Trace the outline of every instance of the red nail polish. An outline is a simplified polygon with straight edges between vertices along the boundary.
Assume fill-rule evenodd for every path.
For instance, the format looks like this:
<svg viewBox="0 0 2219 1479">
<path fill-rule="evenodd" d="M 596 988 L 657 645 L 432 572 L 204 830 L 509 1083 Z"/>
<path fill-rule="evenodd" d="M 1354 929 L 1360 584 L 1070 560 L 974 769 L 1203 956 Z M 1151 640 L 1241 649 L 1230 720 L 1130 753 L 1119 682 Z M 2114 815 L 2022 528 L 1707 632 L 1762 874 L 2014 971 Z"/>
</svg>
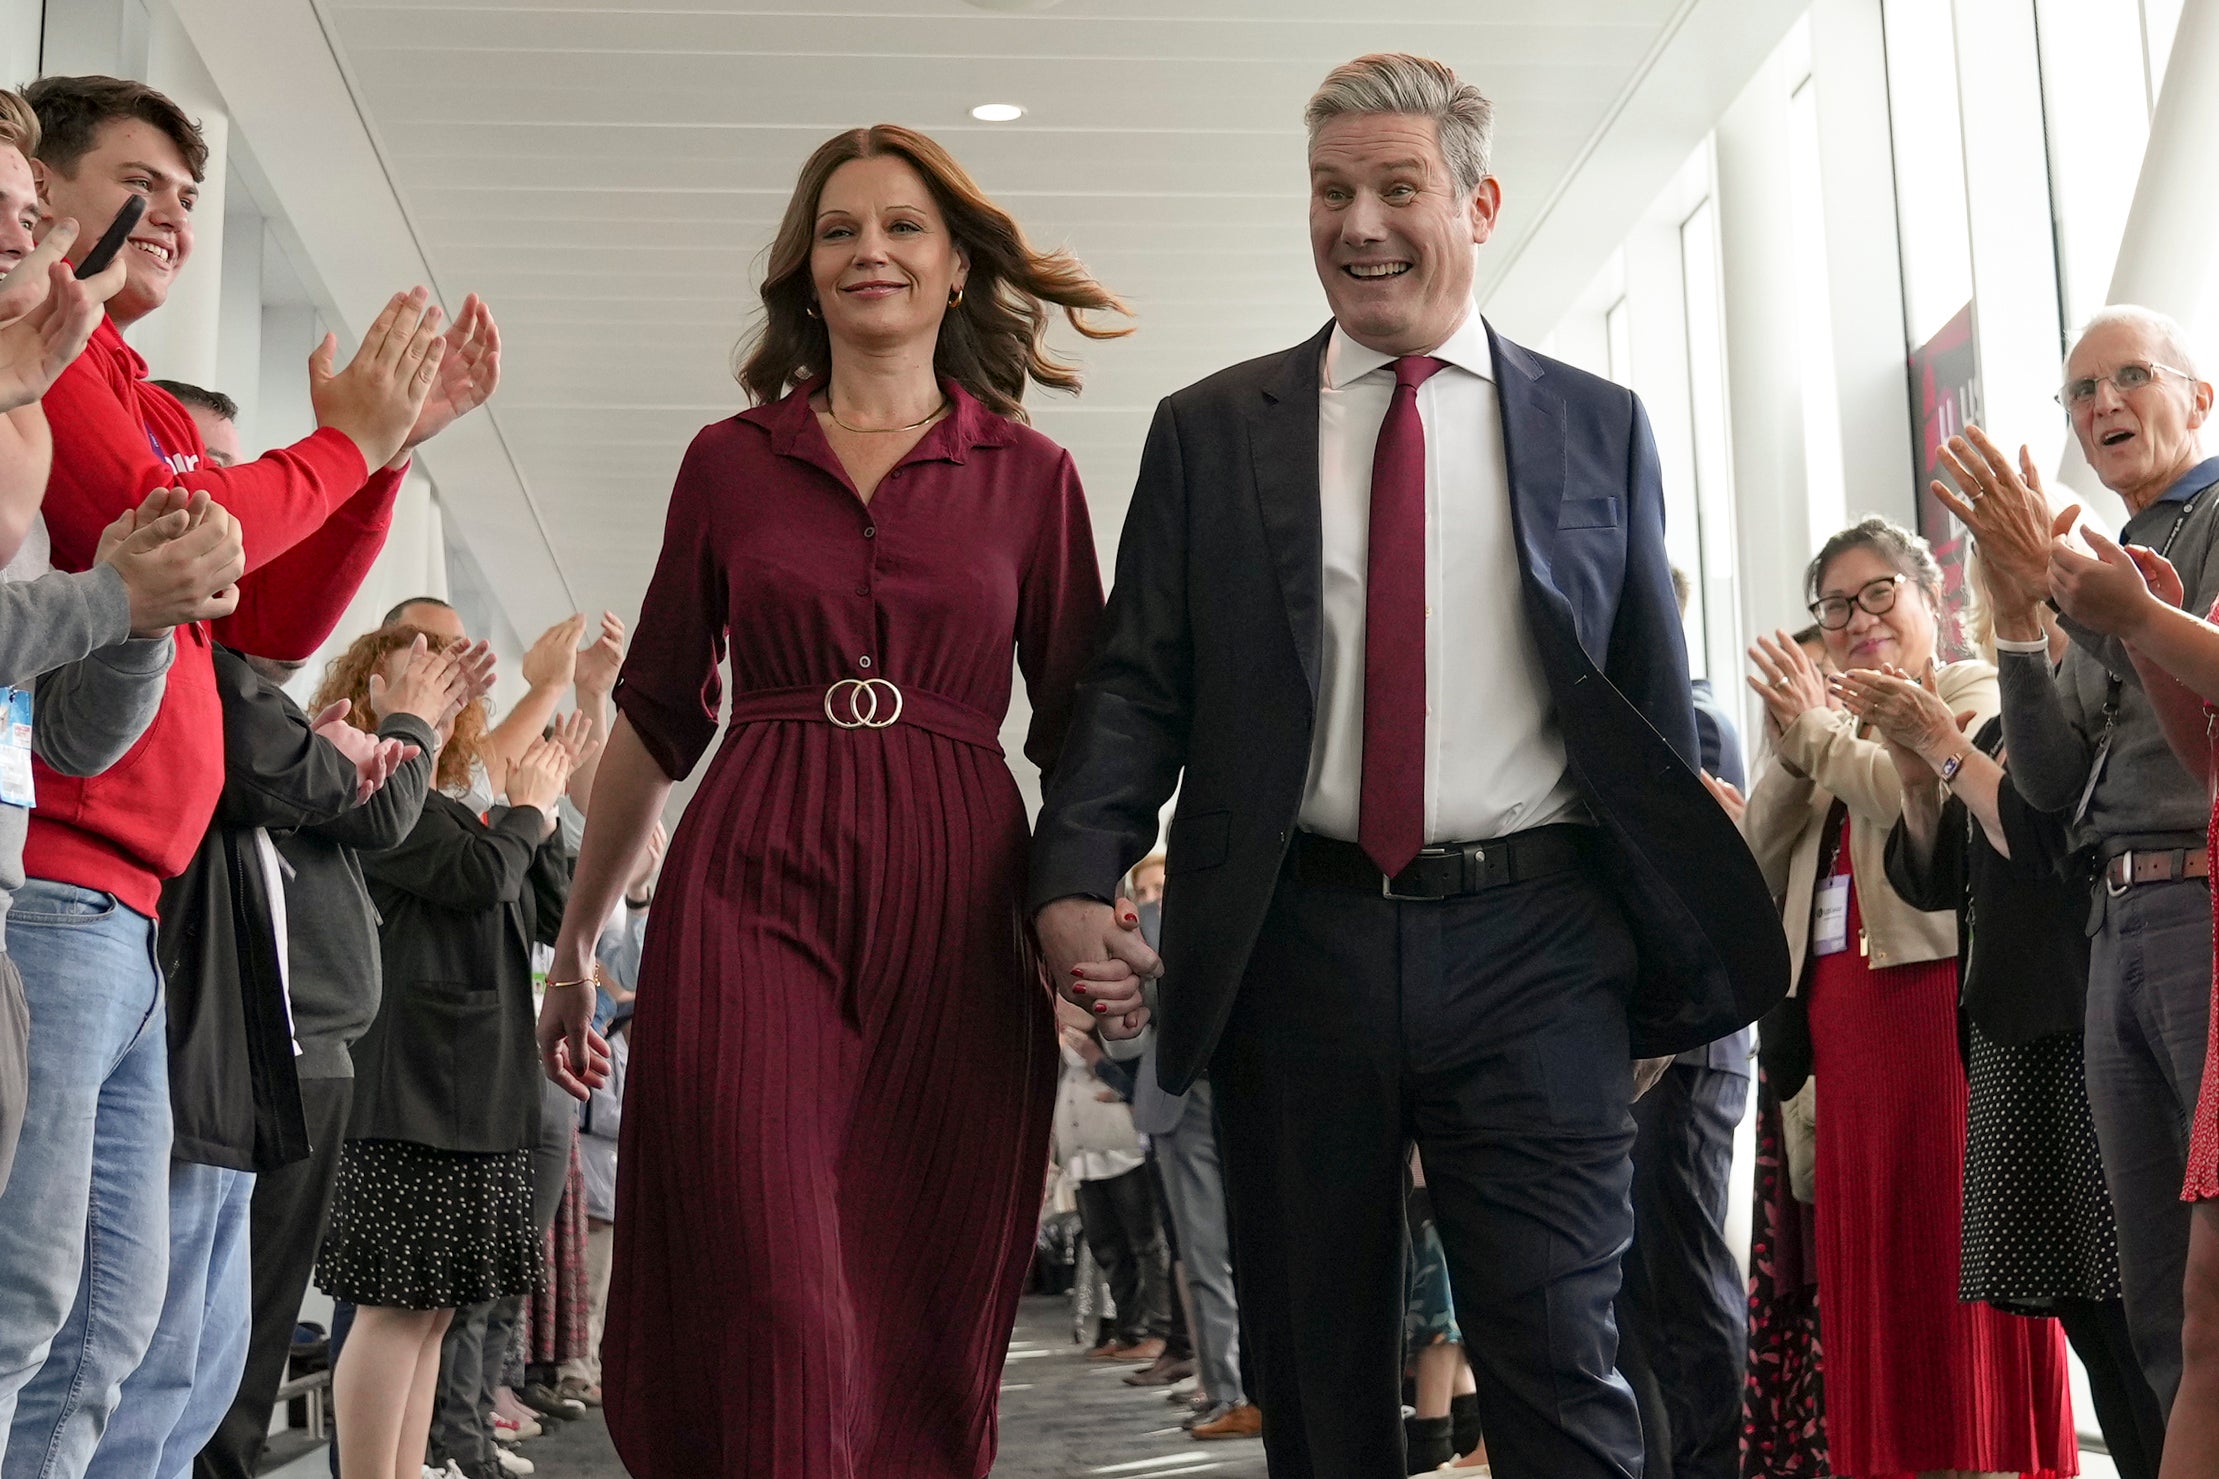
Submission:
<svg viewBox="0 0 2219 1479">
<path fill-rule="evenodd" d="M 1094 1006 L 1094 1012 L 1098 1015 L 1105 1015 L 1108 1009 L 1106 1004 L 1096 1003 Z"/>
<path fill-rule="evenodd" d="M 1073 996 L 1085 996 L 1087 992 L 1085 985 L 1075 985 L 1071 988 Z"/>
</svg>

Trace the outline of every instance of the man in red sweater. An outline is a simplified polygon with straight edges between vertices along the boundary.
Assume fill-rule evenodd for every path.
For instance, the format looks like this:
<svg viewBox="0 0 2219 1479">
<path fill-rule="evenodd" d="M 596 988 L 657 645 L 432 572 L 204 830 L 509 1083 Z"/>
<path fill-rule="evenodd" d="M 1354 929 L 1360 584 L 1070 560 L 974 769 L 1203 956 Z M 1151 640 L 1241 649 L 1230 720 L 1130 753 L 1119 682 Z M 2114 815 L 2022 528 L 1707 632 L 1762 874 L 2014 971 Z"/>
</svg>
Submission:
<svg viewBox="0 0 2219 1479">
<path fill-rule="evenodd" d="M 114 1022 L 114 1056 L 76 1055 L 99 1080 L 90 1154 L 32 1196 L 0 1192 L 0 1267 L 22 1268 L 12 1254 L 70 1239 L 82 1250 L 65 1287 L 18 1287 L 0 1296 L 0 1423 L 8 1424 L 6 1466 L 66 1479 L 83 1476 L 125 1378 L 147 1353 L 166 1285 L 170 1129 L 164 1007 L 152 919 L 162 880 L 183 868 L 207 829 L 223 782 L 222 728 L 210 647 L 215 640 L 273 659 L 305 659 L 327 637 L 379 551 L 410 450 L 485 400 L 497 379 L 498 339 L 491 317 L 473 295 L 447 335 L 423 288 L 393 298 L 342 370 L 328 336 L 308 364 L 318 429 L 304 440 L 228 468 L 210 462 L 194 420 L 173 397 L 153 385 L 120 331 L 159 308 L 191 256 L 193 210 L 208 151 L 195 125 L 171 100 L 143 84 L 104 77 L 50 77 L 25 90 L 43 128 L 35 168 L 46 209 L 84 222 L 90 240 L 134 193 L 148 205 L 124 252 L 128 275 L 88 348 L 45 397 L 56 455 L 43 511 L 58 569 L 84 569 L 106 524 L 166 483 L 206 492 L 239 521 L 247 555 L 236 612 L 218 622 L 178 627 L 170 676 L 155 720 L 137 745 L 103 776 L 77 780 L 42 769 L 26 851 L 19 963 L 27 982 L 99 994 Z M 77 1300 L 84 1300 L 82 1340 L 53 1341 Z"/>
</svg>

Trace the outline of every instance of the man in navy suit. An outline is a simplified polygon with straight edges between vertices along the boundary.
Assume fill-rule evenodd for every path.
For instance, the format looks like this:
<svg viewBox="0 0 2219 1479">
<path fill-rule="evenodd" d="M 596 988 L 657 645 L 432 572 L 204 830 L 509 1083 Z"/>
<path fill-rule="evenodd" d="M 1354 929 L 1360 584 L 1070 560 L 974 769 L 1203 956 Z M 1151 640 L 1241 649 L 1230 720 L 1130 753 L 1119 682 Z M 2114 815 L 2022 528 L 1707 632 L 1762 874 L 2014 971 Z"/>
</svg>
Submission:
<svg viewBox="0 0 2219 1479">
<path fill-rule="evenodd" d="M 1502 340 L 1473 306 L 1474 247 L 1490 237 L 1501 194 L 1486 169 L 1490 104 L 1438 61 L 1380 54 L 1337 68 L 1309 103 L 1312 249 L 1335 321 L 1302 346 L 1230 369 L 1166 399 L 1152 426 L 1122 541 L 1102 651 L 1082 690 L 1038 827 L 1032 888 L 1038 934 L 1057 978 L 1113 1038 L 1145 1025 L 1139 978 L 1162 971 L 1157 1072 L 1174 1093 L 1208 1070 L 1220 1116 L 1242 1308 L 1271 1468 L 1282 1479 L 1401 1479 L 1402 1174 L 1410 1141 L 1420 1145 L 1471 1353 L 1491 1459 L 1503 1479 L 1629 1479 L 1643 1451 L 1632 1391 L 1616 1371 L 1612 1302 L 1628 1237 L 1634 1058 L 1670 1055 L 1739 1029 L 1786 990 L 1787 948 L 1755 864 L 1691 768 L 1696 730 L 1664 545 L 1658 460 L 1632 394 Z M 1116 880 L 1155 840 L 1158 808 L 1177 785 L 1160 960 L 1111 910 Z"/>
</svg>

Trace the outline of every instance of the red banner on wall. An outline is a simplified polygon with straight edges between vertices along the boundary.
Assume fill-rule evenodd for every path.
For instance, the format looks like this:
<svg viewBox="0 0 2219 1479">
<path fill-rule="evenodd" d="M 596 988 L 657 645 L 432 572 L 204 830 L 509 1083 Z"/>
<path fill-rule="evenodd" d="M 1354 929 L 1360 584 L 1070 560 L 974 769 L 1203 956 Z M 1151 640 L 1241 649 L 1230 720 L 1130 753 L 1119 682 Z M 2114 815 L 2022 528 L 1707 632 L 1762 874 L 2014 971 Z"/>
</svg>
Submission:
<svg viewBox="0 0 2219 1479">
<path fill-rule="evenodd" d="M 1931 482 L 1937 478 L 1954 487 L 1939 459 L 1939 449 L 1968 424 L 1982 421 L 1980 384 L 1973 328 L 1973 306 L 1969 303 L 1927 341 L 1908 355 L 1912 418 L 1917 440 L 1919 532 L 1928 540 L 1945 571 L 1945 589 L 1953 605 L 1963 585 L 1963 560 L 1966 550 L 1965 530 L 1931 492 Z"/>
</svg>

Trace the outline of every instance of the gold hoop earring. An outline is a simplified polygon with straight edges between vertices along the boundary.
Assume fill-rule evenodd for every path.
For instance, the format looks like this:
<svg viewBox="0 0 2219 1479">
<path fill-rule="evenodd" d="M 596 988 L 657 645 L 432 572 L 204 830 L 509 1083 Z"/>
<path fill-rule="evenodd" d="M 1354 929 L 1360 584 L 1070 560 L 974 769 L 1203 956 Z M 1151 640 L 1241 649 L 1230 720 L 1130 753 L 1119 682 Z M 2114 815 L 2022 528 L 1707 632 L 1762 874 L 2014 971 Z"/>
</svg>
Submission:
<svg viewBox="0 0 2219 1479">
<path fill-rule="evenodd" d="M 949 307 L 960 306 L 964 299 L 964 292 L 962 286 L 957 286 L 952 289 L 948 302 Z"/>
</svg>

